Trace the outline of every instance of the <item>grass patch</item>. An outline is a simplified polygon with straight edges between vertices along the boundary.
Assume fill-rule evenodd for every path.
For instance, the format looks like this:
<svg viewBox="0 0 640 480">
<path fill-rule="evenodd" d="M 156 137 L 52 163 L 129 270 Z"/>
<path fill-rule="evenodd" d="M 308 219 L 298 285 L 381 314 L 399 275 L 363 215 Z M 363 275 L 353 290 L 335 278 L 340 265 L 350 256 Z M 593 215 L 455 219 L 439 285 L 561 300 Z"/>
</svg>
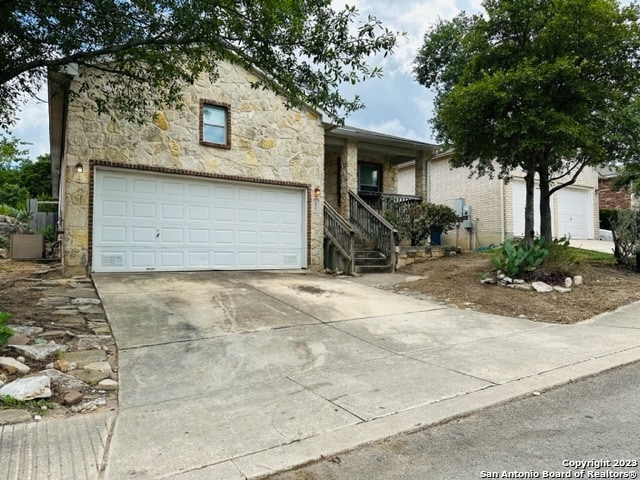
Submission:
<svg viewBox="0 0 640 480">
<path fill-rule="evenodd" d="M 608 253 L 596 251 L 588 250 L 581 249 L 573 247 L 568 247 L 568 251 L 573 255 L 577 262 L 583 262 L 588 263 L 594 265 L 611 265 L 615 264 L 615 259 L 613 253 Z"/>
<path fill-rule="evenodd" d="M 26 410 L 33 414 L 39 414 L 41 415 L 48 410 L 53 408 L 55 405 L 47 400 L 41 399 L 28 400 L 24 401 L 18 400 L 10 396 L 2 396 L 0 399 L 0 410 L 13 409 L 17 409 Z"/>
</svg>

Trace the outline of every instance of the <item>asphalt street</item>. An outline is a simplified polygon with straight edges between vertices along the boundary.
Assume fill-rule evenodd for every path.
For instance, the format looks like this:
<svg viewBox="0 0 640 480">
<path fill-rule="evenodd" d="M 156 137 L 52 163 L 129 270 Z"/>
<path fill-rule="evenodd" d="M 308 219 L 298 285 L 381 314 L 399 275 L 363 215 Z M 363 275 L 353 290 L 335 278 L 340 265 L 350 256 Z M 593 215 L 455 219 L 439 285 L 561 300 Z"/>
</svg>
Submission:
<svg viewBox="0 0 640 480">
<path fill-rule="evenodd" d="M 638 414 L 640 403 L 640 363 L 635 363 L 545 392 L 491 408 L 451 422 L 323 459 L 302 469 L 271 476 L 269 480 L 331 480 L 336 479 L 367 480 L 519 478 L 636 478 L 640 472 L 640 421 Z"/>
</svg>

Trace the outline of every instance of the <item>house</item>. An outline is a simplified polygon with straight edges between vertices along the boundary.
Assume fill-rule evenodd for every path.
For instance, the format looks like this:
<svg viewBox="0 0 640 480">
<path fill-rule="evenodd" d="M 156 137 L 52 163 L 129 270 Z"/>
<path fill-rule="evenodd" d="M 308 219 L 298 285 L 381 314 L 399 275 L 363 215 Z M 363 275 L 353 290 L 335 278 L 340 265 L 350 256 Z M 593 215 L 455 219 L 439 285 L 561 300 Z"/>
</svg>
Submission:
<svg viewBox="0 0 640 480">
<path fill-rule="evenodd" d="M 355 264 L 356 237 L 393 269 L 393 229 L 377 212 L 382 201 L 418 201 L 421 197 L 396 195 L 396 165 L 412 162 L 416 165 L 415 195 L 424 195 L 426 160 L 432 156 L 436 146 L 324 122 L 322 113 L 310 108 L 288 110 L 282 97 L 272 91 L 250 88 L 258 74 L 224 62 L 214 83 L 204 76 L 185 92 L 185 109 L 158 111 L 141 125 L 99 115 L 75 102 L 67 103 L 67 91 L 78 88 L 73 74 L 50 73 L 49 90 L 50 135 L 54 191 L 59 193 L 63 270 L 68 275 L 104 272 L 276 269 L 321 269 L 326 266 L 325 255 L 329 251 L 332 267 L 339 256 L 350 270 Z"/>
<path fill-rule="evenodd" d="M 506 238 L 524 237 L 525 184 L 522 172 L 515 172 L 511 181 L 507 182 L 497 178 L 482 177 L 478 178 L 470 177 L 468 168 L 451 169 L 449 161 L 452 155 L 450 151 L 437 154 L 428 162 L 427 173 L 428 184 L 426 197 L 430 202 L 447 205 L 457 210 L 463 219 L 458 228 L 443 237 L 443 243 L 452 244 L 471 249 L 492 244 L 501 244 Z M 598 217 L 598 174 L 595 168 L 586 168 L 579 176 L 574 185 L 563 188 L 553 194 L 551 202 L 552 230 L 555 237 L 568 237 L 576 239 L 597 239 L 599 226 Z M 536 232 L 539 232 L 539 213 L 534 211 Z M 536 187 L 534 203 L 539 205 L 540 191 Z"/>
<path fill-rule="evenodd" d="M 613 181 L 617 174 L 616 168 L 606 167 L 598 168 L 599 209 L 629 209 L 634 203 L 633 195 L 632 195 L 627 187 L 614 191 L 612 187 Z"/>
</svg>

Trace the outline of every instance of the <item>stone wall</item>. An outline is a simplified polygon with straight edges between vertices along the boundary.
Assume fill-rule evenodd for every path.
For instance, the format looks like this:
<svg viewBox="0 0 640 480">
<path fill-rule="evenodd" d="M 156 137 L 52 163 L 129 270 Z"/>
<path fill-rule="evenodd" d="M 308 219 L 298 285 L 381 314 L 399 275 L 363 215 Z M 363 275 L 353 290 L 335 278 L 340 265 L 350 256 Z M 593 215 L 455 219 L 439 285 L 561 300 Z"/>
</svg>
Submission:
<svg viewBox="0 0 640 480">
<path fill-rule="evenodd" d="M 224 63 L 219 66 L 219 77 L 213 85 L 205 75 L 186 90 L 184 110 L 167 109 L 157 112 L 141 125 L 106 116 L 100 116 L 76 103 L 70 105 L 67 122 L 63 181 L 66 193 L 63 210 L 65 234 L 64 243 L 64 258 L 65 272 L 69 274 L 85 273 L 89 263 L 89 161 L 113 162 L 130 166 L 145 166 L 241 177 L 246 179 L 303 183 L 312 190 L 319 186 L 324 191 L 324 132 L 320 120 L 314 112 L 286 108 L 282 98 L 267 90 L 252 89 L 249 82 L 258 80 L 254 75 L 237 66 Z M 228 104 L 230 115 L 231 149 L 200 145 L 199 137 L 200 103 L 202 99 Z M 311 211 L 310 268 L 322 268 L 322 211 Z M 75 166 L 78 162 L 84 165 L 84 173 L 76 173 Z"/>
</svg>

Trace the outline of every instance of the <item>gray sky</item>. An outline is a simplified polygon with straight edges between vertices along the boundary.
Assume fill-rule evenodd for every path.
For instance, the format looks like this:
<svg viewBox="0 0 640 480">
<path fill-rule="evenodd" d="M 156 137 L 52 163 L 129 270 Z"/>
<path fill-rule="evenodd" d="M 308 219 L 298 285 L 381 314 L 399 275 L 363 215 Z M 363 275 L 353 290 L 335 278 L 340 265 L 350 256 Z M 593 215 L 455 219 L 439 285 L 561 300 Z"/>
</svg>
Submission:
<svg viewBox="0 0 640 480">
<path fill-rule="evenodd" d="M 433 94 L 413 79 L 412 71 L 414 58 L 421 44 L 425 31 L 440 18 L 449 19 L 461 11 L 474 12 L 480 11 L 480 0 L 397 0 L 391 3 L 386 0 L 333 0 L 334 7 L 340 8 L 346 4 L 355 5 L 362 19 L 374 14 L 389 29 L 408 33 L 405 37 L 401 37 L 393 55 L 385 59 L 373 60 L 372 64 L 380 63 L 384 71 L 383 79 L 376 79 L 345 88 L 344 92 L 350 96 L 357 93 L 366 105 L 365 109 L 355 113 L 346 119 L 346 124 L 387 134 L 425 141 L 434 141 L 429 121 L 432 115 Z M 12 131 L 13 136 L 30 143 L 31 158 L 49 152 L 48 137 L 47 105 L 43 102 L 32 101 L 23 108 L 19 121 Z M 42 99 L 47 98 L 43 92 Z"/>
</svg>

